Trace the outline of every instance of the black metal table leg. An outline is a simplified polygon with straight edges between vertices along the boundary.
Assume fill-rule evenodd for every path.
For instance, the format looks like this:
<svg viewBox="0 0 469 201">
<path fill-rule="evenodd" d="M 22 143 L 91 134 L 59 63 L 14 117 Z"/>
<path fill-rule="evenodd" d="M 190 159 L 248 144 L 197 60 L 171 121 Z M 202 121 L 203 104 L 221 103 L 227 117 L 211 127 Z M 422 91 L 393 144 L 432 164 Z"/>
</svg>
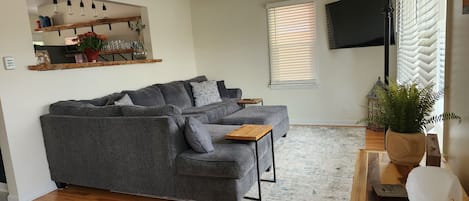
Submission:
<svg viewBox="0 0 469 201">
<path fill-rule="evenodd" d="M 257 200 L 261 201 L 261 187 L 260 170 L 259 165 L 258 148 L 258 141 L 255 141 L 255 153 L 256 157 L 257 175 L 258 191 L 258 198 L 246 197 L 247 196 L 243 197 L 246 199 L 253 200 Z"/>
<path fill-rule="evenodd" d="M 273 135 L 272 131 L 270 131 L 271 141 L 271 151 L 272 155 L 273 171 L 273 178 L 274 176 L 273 180 L 269 180 L 263 179 L 260 181 L 264 181 L 276 183 L 276 171 L 275 164 L 274 147 L 274 142 Z"/>
</svg>

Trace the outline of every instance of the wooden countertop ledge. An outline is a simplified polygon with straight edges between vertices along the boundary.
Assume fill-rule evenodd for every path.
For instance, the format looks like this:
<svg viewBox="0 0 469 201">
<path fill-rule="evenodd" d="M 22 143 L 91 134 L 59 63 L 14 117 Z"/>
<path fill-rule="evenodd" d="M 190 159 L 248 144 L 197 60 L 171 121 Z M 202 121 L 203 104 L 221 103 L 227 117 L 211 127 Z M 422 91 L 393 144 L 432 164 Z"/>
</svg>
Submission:
<svg viewBox="0 0 469 201">
<path fill-rule="evenodd" d="M 118 61 L 97 62 L 93 63 L 90 62 L 86 63 L 74 63 L 52 64 L 48 64 L 32 65 L 28 66 L 28 69 L 31 70 L 39 71 L 58 70 L 72 69 L 79 68 L 101 67 L 120 65 L 135 64 L 151 63 L 162 62 L 162 59 L 148 59 L 144 60 L 140 60 Z"/>
</svg>

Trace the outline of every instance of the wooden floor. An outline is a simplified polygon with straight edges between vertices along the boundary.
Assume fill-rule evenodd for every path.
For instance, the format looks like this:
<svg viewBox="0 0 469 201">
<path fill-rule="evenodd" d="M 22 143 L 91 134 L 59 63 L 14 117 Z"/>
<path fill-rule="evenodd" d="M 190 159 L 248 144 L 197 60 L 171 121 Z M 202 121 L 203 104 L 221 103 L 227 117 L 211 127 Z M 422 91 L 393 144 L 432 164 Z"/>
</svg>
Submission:
<svg viewBox="0 0 469 201">
<path fill-rule="evenodd" d="M 64 189 L 59 189 L 52 192 L 35 200 L 38 201 L 164 201 L 159 199 L 143 197 L 128 195 L 117 193 L 112 193 L 108 191 L 94 189 L 74 186 L 71 186 Z M 367 130 L 366 135 L 365 149 L 372 150 L 384 150 L 384 133 Z"/>
</svg>

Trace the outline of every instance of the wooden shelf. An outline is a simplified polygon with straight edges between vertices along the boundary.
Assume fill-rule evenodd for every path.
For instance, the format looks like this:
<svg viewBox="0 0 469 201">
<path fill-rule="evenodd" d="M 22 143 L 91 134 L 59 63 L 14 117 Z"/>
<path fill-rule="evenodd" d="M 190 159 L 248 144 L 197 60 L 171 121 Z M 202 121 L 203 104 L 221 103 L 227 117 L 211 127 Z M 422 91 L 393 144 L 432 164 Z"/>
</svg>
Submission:
<svg viewBox="0 0 469 201">
<path fill-rule="evenodd" d="M 138 16 L 133 16 L 133 17 L 113 18 L 107 18 L 101 19 L 85 22 L 70 24 L 59 25 L 40 28 L 36 28 L 35 31 L 40 32 L 46 32 L 59 31 L 63 30 L 80 28 L 85 27 L 89 27 L 99 25 L 109 25 L 115 23 L 125 22 L 136 21 L 140 19 L 142 17 Z"/>
<path fill-rule="evenodd" d="M 79 68 L 100 67 L 131 64 L 136 64 L 151 63 L 162 62 L 162 59 L 148 59 L 144 60 L 140 60 L 118 61 L 99 62 L 91 63 L 93 62 L 83 63 L 74 63 L 52 64 L 48 64 L 32 65 L 28 66 L 28 69 L 31 70 L 39 71 L 58 70 L 72 69 Z"/>
</svg>

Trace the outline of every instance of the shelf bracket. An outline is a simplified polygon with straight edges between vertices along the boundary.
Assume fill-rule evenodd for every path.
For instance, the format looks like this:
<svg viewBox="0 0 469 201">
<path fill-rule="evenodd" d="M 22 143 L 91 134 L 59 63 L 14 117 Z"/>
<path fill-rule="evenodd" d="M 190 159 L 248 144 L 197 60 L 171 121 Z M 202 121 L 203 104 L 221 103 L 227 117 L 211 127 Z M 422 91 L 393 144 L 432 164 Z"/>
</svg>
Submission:
<svg viewBox="0 0 469 201">
<path fill-rule="evenodd" d="M 132 29 L 131 26 L 131 22 L 130 21 L 126 22 L 128 23 L 128 27 L 131 29 Z"/>
<path fill-rule="evenodd" d="M 94 26 L 91 26 L 91 31 L 94 32 Z"/>
<path fill-rule="evenodd" d="M 78 29 L 74 28 L 74 34 L 77 35 L 77 30 Z"/>
<path fill-rule="evenodd" d="M 61 36 L 61 32 L 62 31 L 58 30 L 58 35 Z"/>
<path fill-rule="evenodd" d="M 111 24 L 108 24 L 109 28 L 109 30 L 112 30 L 112 28 Z"/>
</svg>

